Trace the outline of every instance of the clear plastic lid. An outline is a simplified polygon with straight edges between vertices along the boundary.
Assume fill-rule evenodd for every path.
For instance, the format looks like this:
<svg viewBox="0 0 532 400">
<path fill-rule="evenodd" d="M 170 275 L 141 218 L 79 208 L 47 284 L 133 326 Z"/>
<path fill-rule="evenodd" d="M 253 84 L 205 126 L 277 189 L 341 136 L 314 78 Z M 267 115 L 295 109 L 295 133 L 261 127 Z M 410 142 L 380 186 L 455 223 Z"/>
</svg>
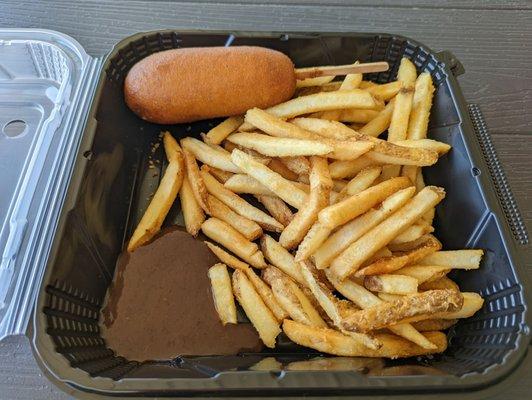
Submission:
<svg viewBox="0 0 532 400">
<path fill-rule="evenodd" d="M 24 332 L 42 276 L 63 198 L 61 185 L 71 174 L 71 165 L 80 141 L 84 117 L 80 105 L 87 103 L 87 87 L 95 75 L 97 60 L 90 58 L 76 40 L 56 32 L 41 30 L 18 30 L 0 30 L 0 185 L 2 192 L 0 199 L 0 337 Z"/>
</svg>

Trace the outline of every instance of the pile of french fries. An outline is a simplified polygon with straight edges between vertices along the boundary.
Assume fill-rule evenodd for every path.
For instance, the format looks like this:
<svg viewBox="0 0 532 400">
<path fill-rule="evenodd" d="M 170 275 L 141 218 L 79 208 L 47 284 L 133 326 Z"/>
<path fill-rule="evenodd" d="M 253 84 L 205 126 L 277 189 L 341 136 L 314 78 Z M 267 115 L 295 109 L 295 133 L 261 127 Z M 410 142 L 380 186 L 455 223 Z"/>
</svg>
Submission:
<svg viewBox="0 0 532 400">
<path fill-rule="evenodd" d="M 191 137 L 182 138 L 180 146 L 168 132 L 164 136 L 164 145 L 169 163 L 161 183 L 128 246 L 130 252 L 152 238 L 159 229 L 178 192 L 187 231 L 195 236 L 201 231 L 208 238 L 207 245 L 220 261 L 208 270 L 215 306 L 222 323 L 237 323 L 236 299 L 266 345 L 273 349 L 282 330 L 294 343 L 334 355 L 397 358 L 443 352 L 448 345 L 444 332 L 461 318 L 470 317 L 482 307 L 483 299 L 476 293 L 463 292 L 447 275 L 453 269 L 478 269 L 483 250 L 442 251 L 442 245 L 432 233 L 435 206 L 445 198 L 444 188 L 424 185 L 421 167 L 435 164 L 439 157 L 450 150 L 450 145 L 426 138 L 434 87 L 429 73 L 417 74 L 414 65 L 406 58 L 401 61 L 396 81 L 380 85 L 364 80 L 361 74 L 348 75 L 336 83 L 331 76 L 298 81 L 298 91 L 293 99 L 265 110 L 251 109 L 243 116 L 230 117 L 198 139 Z M 387 131 L 386 140 L 378 137 Z"/>
</svg>

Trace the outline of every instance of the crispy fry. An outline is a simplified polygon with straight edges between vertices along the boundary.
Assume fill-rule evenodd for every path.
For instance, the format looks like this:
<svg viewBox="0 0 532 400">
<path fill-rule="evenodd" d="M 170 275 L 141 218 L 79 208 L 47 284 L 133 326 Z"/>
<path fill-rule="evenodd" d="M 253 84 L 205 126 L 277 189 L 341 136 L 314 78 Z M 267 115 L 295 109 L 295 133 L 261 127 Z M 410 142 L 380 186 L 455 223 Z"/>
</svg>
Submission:
<svg viewBox="0 0 532 400">
<path fill-rule="evenodd" d="M 292 212 L 289 207 L 285 204 L 283 200 L 275 196 L 257 195 L 256 197 L 259 202 L 262 203 L 269 213 L 278 221 L 285 227 L 290 223 L 294 216 Z"/>
<path fill-rule="evenodd" d="M 245 200 L 226 188 L 205 170 L 201 170 L 201 175 L 208 190 L 211 194 L 240 215 L 258 223 L 263 229 L 277 231 L 282 231 L 283 227 L 279 222 L 267 214 L 246 202 Z"/>
<path fill-rule="evenodd" d="M 439 154 L 434 151 L 421 148 L 406 147 L 400 146 L 384 141 L 375 142 L 375 147 L 365 155 L 378 164 L 406 165 L 425 166 L 430 166 L 437 162 Z"/>
<path fill-rule="evenodd" d="M 328 121 L 323 119 L 306 117 L 307 118 L 296 118 L 289 121 L 293 124 L 301 128 L 314 133 L 322 137 L 331 139 L 342 140 L 347 140 L 355 136 L 353 130 L 345 125 L 335 121 Z"/>
<path fill-rule="evenodd" d="M 342 315 L 338 305 L 339 301 L 326 286 L 317 279 L 308 261 L 300 262 L 301 271 L 304 278 L 314 297 L 330 319 L 338 329 L 343 330 L 342 325 Z M 366 335 L 354 334 L 345 331 L 344 333 L 359 341 L 369 348 L 376 349 L 381 345 L 372 338 Z"/>
<path fill-rule="evenodd" d="M 431 234 L 427 234 L 413 241 L 396 244 L 389 243 L 387 246 L 392 252 L 404 252 L 413 250 L 425 243 L 428 239 L 429 240 L 432 235 Z"/>
<path fill-rule="evenodd" d="M 263 273 L 263 278 L 272 288 L 274 296 L 278 302 L 285 309 L 292 319 L 307 325 L 324 327 L 327 326 L 310 300 L 292 279 L 273 267 L 268 267 Z"/>
<path fill-rule="evenodd" d="M 301 285 L 305 286 L 306 282 L 301 274 L 300 266 L 297 263 L 292 255 L 288 251 L 272 238 L 268 235 L 262 235 L 260 242 L 262 251 L 268 261 L 274 266 L 292 278 Z"/>
<path fill-rule="evenodd" d="M 208 202 L 211 216 L 215 217 L 227 223 L 243 235 L 246 239 L 253 241 L 262 235 L 262 229 L 257 223 L 236 213 L 222 202 L 212 195 L 208 195 Z"/>
<path fill-rule="evenodd" d="M 338 117 L 338 121 L 349 123 L 366 124 L 370 122 L 378 116 L 381 110 L 371 110 L 349 109 L 343 109 Z"/>
<path fill-rule="evenodd" d="M 420 265 L 434 265 L 445 266 L 449 268 L 466 269 L 464 270 L 474 269 L 478 269 L 484 252 L 483 250 L 469 249 L 467 250 L 439 251 L 428 256 L 419 262 Z"/>
<path fill-rule="evenodd" d="M 263 110 L 256 108 L 254 108 L 247 111 L 245 118 L 246 122 L 250 124 L 272 136 L 284 138 L 300 139 L 305 140 L 312 140 L 316 138 L 315 134 L 289 122 L 284 121 L 282 118 Z"/>
<path fill-rule="evenodd" d="M 378 115 L 370 121 L 359 130 L 359 133 L 374 137 L 377 137 L 383 133 L 389 126 L 391 119 L 395 103 L 395 101 L 391 100 L 382 111 L 380 111 Z"/>
<path fill-rule="evenodd" d="M 206 241 L 204 242 L 217 258 L 224 264 L 234 269 L 239 269 L 245 271 L 249 268 L 249 265 L 236 257 L 230 254 L 221 248 L 210 242 Z"/>
<path fill-rule="evenodd" d="M 189 151 L 194 157 L 194 158 L 199 160 L 203 163 L 222 170 L 234 173 L 238 173 L 241 171 L 231 162 L 230 153 L 220 148 L 220 150 L 216 150 L 201 141 L 191 137 L 188 137 L 181 139 L 181 144 L 184 150 Z"/>
<path fill-rule="evenodd" d="M 346 196 L 352 196 L 361 192 L 370 187 L 381 173 L 383 168 L 377 166 L 365 168 L 358 173 L 355 177 L 350 180 L 344 189 L 340 193 L 340 201 Z"/>
<path fill-rule="evenodd" d="M 225 182 L 224 186 L 228 189 L 235 193 L 244 193 L 248 194 L 261 195 L 274 196 L 276 195 L 254 178 L 248 175 L 244 174 L 235 174 Z"/>
<path fill-rule="evenodd" d="M 227 323 L 236 324 L 237 320 L 236 308 L 233 295 L 231 280 L 226 265 L 221 263 L 217 263 L 208 270 L 208 274 L 211 284 L 211 288 L 215 306 L 215 308 L 223 325 L 226 325 Z"/>
<path fill-rule="evenodd" d="M 415 263 L 428 255 L 441 249 L 442 245 L 434 236 L 430 235 L 429 239 L 416 248 L 406 252 L 399 252 L 387 257 L 380 258 L 356 272 L 355 276 L 364 276 L 385 274 L 393 272 L 402 268 L 407 265 Z"/>
<path fill-rule="evenodd" d="M 375 99 L 383 100 L 388 101 L 396 96 L 400 91 L 402 87 L 402 83 L 399 81 L 394 81 L 384 84 L 376 85 L 365 88 L 364 90 L 372 94 Z"/>
<path fill-rule="evenodd" d="M 442 266 L 413 265 L 412 265 L 401 268 L 393 273 L 410 276 L 416 278 L 420 284 L 429 281 L 439 279 L 447 274 L 451 269 L 450 267 Z"/>
<path fill-rule="evenodd" d="M 313 259 L 318 269 L 327 268 L 335 257 L 343 251 L 352 243 L 357 240 L 364 234 L 400 208 L 414 195 L 415 188 L 411 187 L 399 191 L 390 196 L 383 201 L 379 207 L 370 210 L 340 228 L 324 242 L 322 246 L 313 254 Z"/>
<path fill-rule="evenodd" d="M 276 299 L 271 288 L 249 267 L 245 269 L 246 275 L 251 282 L 255 288 L 257 292 L 278 321 L 281 321 L 288 316 L 287 312 L 283 309 Z"/>
<path fill-rule="evenodd" d="M 425 223 L 421 219 L 419 222 L 412 225 L 406 229 L 398 235 L 390 242 L 392 245 L 416 241 L 422 237 L 433 232 L 435 228 Z"/>
<path fill-rule="evenodd" d="M 310 172 L 310 164 L 307 158 L 301 156 L 296 157 L 285 157 L 281 158 L 281 162 L 289 169 L 295 173 L 299 175 L 306 174 L 307 176 Z"/>
<path fill-rule="evenodd" d="M 445 195 L 445 190 L 432 186 L 428 186 L 421 191 L 397 212 L 373 228 L 342 252 L 339 257 L 332 262 L 331 267 L 335 274 L 342 279 L 358 270 L 363 262 L 365 261 L 381 248 L 385 246 L 400 232 L 405 229 L 417 220 L 428 210 L 433 207 L 443 199 Z"/>
<path fill-rule="evenodd" d="M 335 77 L 336 76 L 323 76 L 321 77 L 309 78 L 296 81 L 296 88 L 302 88 L 316 86 L 321 86 L 331 82 Z"/>
<path fill-rule="evenodd" d="M 243 116 L 235 116 L 228 118 L 218 125 L 210 130 L 205 136 L 205 141 L 210 144 L 214 144 L 218 145 L 229 135 L 235 131 L 243 122 Z"/>
<path fill-rule="evenodd" d="M 395 275 L 385 274 L 381 274 L 383 275 L 367 276 L 364 280 L 364 286 L 369 290 L 376 292 L 380 292 L 403 295 L 417 293 L 418 283 L 417 279 L 409 276 L 394 274 Z"/>
<path fill-rule="evenodd" d="M 368 167 L 381 165 L 379 163 L 373 160 L 366 155 L 362 155 L 356 159 L 348 161 L 335 161 L 329 165 L 330 174 L 333 179 L 340 179 L 344 178 L 353 177 L 363 169 Z"/>
<path fill-rule="evenodd" d="M 440 289 L 450 289 L 460 291 L 459 287 L 456 283 L 446 276 L 435 280 L 429 281 L 423 283 L 418 286 L 419 291 L 431 290 Z"/>
<path fill-rule="evenodd" d="M 328 227 L 318 221 L 316 221 L 312 226 L 305 236 L 303 240 L 300 244 L 296 253 L 295 257 L 296 261 L 302 261 L 308 258 L 312 254 L 314 253 L 330 234 L 333 231 Z"/>
<path fill-rule="evenodd" d="M 447 346 L 447 339 L 444 333 L 438 332 L 427 332 L 423 335 L 427 340 L 436 344 L 435 349 L 431 350 L 425 349 L 395 335 L 379 333 L 374 336 L 383 345 L 377 350 L 368 348 L 355 339 L 340 332 L 327 328 L 320 328 L 308 326 L 291 320 L 284 320 L 283 325 L 283 330 L 288 337 L 294 342 L 300 345 L 312 348 L 321 352 L 341 356 L 383 357 L 390 358 L 399 358 L 410 357 L 427 354 L 440 353 L 446 350 Z"/>
<path fill-rule="evenodd" d="M 431 150 L 437 152 L 440 157 L 445 154 L 452 148 L 449 144 L 430 139 L 421 139 L 417 140 L 409 139 L 396 141 L 395 144 L 402 146 L 407 147 L 421 148 L 427 150 Z"/>
<path fill-rule="evenodd" d="M 294 172 L 289 169 L 288 168 L 279 158 L 273 158 L 268 165 L 269 168 L 280 175 L 284 178 L 291 181 L 295 181 L 298 179 L 298 175 Z"/>
<path fill-rule="evenodd" d="M 250 148 L 238 145 L 225 139 L 224 143 L 224 147 L 227 152 L 231 153 L 235 148 L 240 150 L 253 157 L 255 161 L 262 163 L 260 164 L 268 165 L 272 161 L 271 157 L 264 155 Z M 248 132 L 251 133 L 258 134 L 261 132 Z"/>
<path fill-rule="evenodd" d="M 257 268 L 262 268 L 266 267 L 262 254 L 255 243 L 251 242 L 236 230 L 222 220 L 215 218 L 210 218 L 203 223 L 201 228 L 203 233 L 208 237 L 218 243 L 219 243 L 243 259 L 250 264 Z M 260 253 L 257 257 L 256 253 Z"/>
<path fill-rule="evenodd" d="M 359 89 L 348 90 L 350 91 L 323 92 L 296 98 L 269 108 L 265 111 L 280 118 L 292 118 L 300 115 L 307 114 L 318 111 L 341 109 L 349 108 L 368 109 L 375 107 L 375 102 L 371 94 Z"/>
<path fill-rule="evenodd" d="M 459 310 L 439 313 L 433 315 L 432 318 L 451 319 L 459 319 L 468 318 L 474 315 L 478 311 L 482 308 L 484 301 L 481 296 L 476 293 L 472 292 L 462 292 L 461 294 L 463 298 L 463 305 Z"/>
<path fill-rule="evenodd" d="M 233 290 L 238 301 L 244 310 L 246 314 L 259 334 L 261 339 L 267 347 L 274 348 L 275 344 L 276 338 L 280 332 L 279 323 L 273 314 L 263 301 L 245 274 L 245 273 L 239 270 L 235 270 L 232 277 L 233 285 Z"/>
<path fill-rule="evenodd" d="M 381 183 L 375 186 L 369 188 L 363 191 L 324 209 L 320 212 L 318 217 L 320 222 L 331 229 L 333 229 L 348 222 L 354 218 L 362 214 L 382 201 L 387 197 L 396 192 L 409 186 L 410 182 L 405 177 L 399 177 Z"/>
<path fill-rule="evenodd" d="M 380 292 L 382 293 L 378 293 L 378 297 L 382 300 L 386 302 L 394 302 L 394 301 L 402 299 L 404 296 L 405 295 L 387 293 L 385 292 Z"/>
<path fill-rule="evenodd" d="M 342 283 L 327 270 L 326 274 L 329 280 L 340 293 L 363 309 L 364 309 L 376 306 L 382 303 L 383 301 L 362 286 L 349 279 L 345 279 Z M 431 343 L 426 337 L 421 334 L 408 323 L 403 323 L 388 327 L 389 330 L 398 335 L 426 349 L 434 349 L 436 348 L 435 344 Z"/>
<path fill-rule="evenodd" d="M 184 218 L 185 225 L 187 232 L 196 237 L 201 227 L 201 226 L 205 219 L 205 214 L 203 210 L 197 202 L 187 177 L 185 174 L 181 189 L 179 193 L 182 213 Z"/>
<path fill-rule="evenodd" d="M 239 150 L 235 149 L 232 154 L 232 161 L 236 164 L 245 172 L 256 179 L 278 196 L 289 204 L 300 209 L 307 200 L 307 194 L 303 191 L 281 176 L 267 167 L 253 160 L 253 158 Z"/>
<path fill-rule="evenodd" d="M 312 168 L 310 175 L 310 194 L 308 203 L 301 208 L 295 215 L 291 222 L 283 231 L 280 236 L 279 243 L 284 247 L 288 249 L 296 247 L 301 241 L 316 220 L 319 212 L 329 204 L 329 195 L 333 184 L 329 173 L 327 161 L 325 158 L 314 156 L 310 160 Z"/>
<path fill-rule="evenodd" d="M 407 138 L 413 140 L 424 139 L 427 135 L 427 130 L 434 89 L 431 77 L 429 73 L 421 73 L 418 77 L 415 84 L 415 90 L 413 99 L 412 108 L 408 129 Z"/>
<path fill-rule="evenodd" d="M 448 329 L 452 326 L 456 324 L 457 319 L 429 319 L 416 322 L 412 324 L 417 330 L 421 332 L 432 331 L 440 331 Z"/>
<path fill-rule="evenodd" d="M 324 142 L 309 140 L 311 139 L 299 139 L 279 137 L 274 137 L 266 135 L 248 132 L 237 132 L 229 136 L 227 140 L 238 145 L 255 150 L 264 155 L 275 157 L 303 156 L 318 155 L 324 155 L 332 152 L 334 148 Z"/>
<path fill-rule="evenodd" d="M 393 302 L 386 302 L 354 313 L 343 320 L 343 328 L 349 331 L 364 332 L 384 328 L 408 320 L 417 316 L 442 312 L 453 312 L 458 310 L 462 307 L 463 301 L 462 295 L 452 290 L 434 290 L 405 296 Z"/>
<path fill-rule="evenodd" d="M 205 212 L 209 214 L 208 197 L 208 192 L 206 187 L 204 183 L 194 156 L 191 152 L 185 149 L 183 151 L 186 168 L 186 174 L 196 201 Z"/>
<path fill-rule="evenodd" d="M 200 169 L 200 170 L 204 170 L 208 172 L 216 178 L 219 182 L 224 183 L 232 176 L 234 175 L 233 173 L 216 168 L 212 167 L 208 167 L 207 165 L 203 165 Z"/>
<path fill-rule="evenodd" d="M 322 92 L 328 92 L 340 90 L 339 89 L 341 85 L 341 82 L 335 81 L 319 86 L 313 86 L 302 88 L 297 89 L 295 97 L 307 96 L 308 95 L 317 93 Z"/>
<path fill-rule="evenodd" d="M 164 173 L 159 186 L 156 191 L 133 234 L 128 244 L 127 249 L 130 253 L 151 239 L 160 229 L 182 185 L 183 179 L 185 172 L 183 157 L 181 150 L 173 137 L 168 133 L 164 133 L 164 144 L 167 157 L 170 161 Z"/>
<path fill-rule="evenodd" d="M 415 67 L 409 59 L 403 57 L 398 72 L 398 83 L 400 84 L 400 88 L 395 99 L 395 105 L 388 132 L 388 141 L 393 142 L 406 139 L 407 135 L 408 123 L 412 106 L 412 101 L 414 93 L 414 84 L 417 76 Z"/>
</svg>

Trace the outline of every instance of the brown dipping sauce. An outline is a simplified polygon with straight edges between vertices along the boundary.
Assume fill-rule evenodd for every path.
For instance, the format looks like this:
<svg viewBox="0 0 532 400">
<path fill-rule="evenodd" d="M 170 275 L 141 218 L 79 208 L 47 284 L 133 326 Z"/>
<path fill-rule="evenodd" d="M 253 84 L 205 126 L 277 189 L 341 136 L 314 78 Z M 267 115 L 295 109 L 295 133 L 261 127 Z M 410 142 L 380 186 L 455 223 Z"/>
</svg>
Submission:
<svg viewBox="0 0 532 400">
<path fill-rule="evenodd" d="M 178 228 L 165 231 L 155 240 L 131 253 L 122 253 L 117 262 L 115 278 L 108 292 L 106 304 L 102 311 L 103 320 L 102 333 L 109 347 L 119 355 L 136 361 L 171 359 L 177 356 L 198 355 L 230 355 L 245 351 L 260 351 L 262 344 L 255 330 L 250 324 L 222 325 L 215 310 L 207 270 L 218 261 L 204 243 Z"/>
</svg>

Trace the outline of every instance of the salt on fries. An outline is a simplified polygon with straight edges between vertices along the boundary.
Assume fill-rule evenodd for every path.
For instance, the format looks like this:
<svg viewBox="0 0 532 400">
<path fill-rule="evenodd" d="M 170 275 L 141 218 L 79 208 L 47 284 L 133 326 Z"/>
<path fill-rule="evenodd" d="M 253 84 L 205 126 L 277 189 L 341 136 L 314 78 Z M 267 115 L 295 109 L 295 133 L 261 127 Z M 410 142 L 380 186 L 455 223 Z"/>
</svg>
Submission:
<svg viewBox="0 0 532 400">
<path fill-rule="evenodd" d="M 483 306 L 483 299 L 477 293 L 463 292 L 447 275 L 453 269 L 472 270 L 480 268 L 483 250 L 445 250 L 434 234 L 433 220 L 436 206 L 445 198 L 444 188 L 425 185 L 421 169 L 434 164 L 451 149 L 450 145 L 427 138 L 434 86 L 428 73 L 418 74 L 411 60 L 402 59 L 396 80 L 382 85 L 364 80 L 363 74 L 349 74 L 337 82 L 333 76 L 313 76 L 298 80 L 296 98 L 264 110 L 252 108 L 243 115 L 230 117 L 199 138 L 181 138 L 181 148 L 168 132 L 163 137 L 168 164 L 160 184 L 128 245 L 128 250 L 133 251 L 151 239 L 159 230 L 178 193 L 187 232 L 197 235 L 200 230 L 210 241 L 205 243 L 220 261 L 208 270 L 215 307 L 222 323 L 237 323 L 236 299 L 266 346 L 273 348 L 281 329 L 294 343 L 337 356 L 400 358 L 444 352 L 447 346 L 445 331 L 460 319 L 472 316 Z M 290 364 L 292 369 L 322 368 L 326 365 L 359 365 L 355 358 L 330 358 Z M 278 364 L 272 361 L 255 367 L 268 369 Z M 280 234 L 274 238 L 264 231 Z M 386 130 L 387 138 L 379 138 Z"/>
</svg>

